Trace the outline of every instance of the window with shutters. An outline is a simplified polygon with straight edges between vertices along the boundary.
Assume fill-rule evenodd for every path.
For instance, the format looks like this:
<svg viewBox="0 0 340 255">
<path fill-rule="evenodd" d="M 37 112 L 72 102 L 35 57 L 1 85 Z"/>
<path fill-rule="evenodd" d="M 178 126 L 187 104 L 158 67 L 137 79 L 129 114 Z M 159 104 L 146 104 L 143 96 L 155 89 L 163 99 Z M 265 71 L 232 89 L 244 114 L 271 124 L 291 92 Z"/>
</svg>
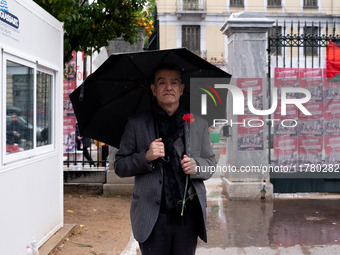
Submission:
<svg viewBox="0 0 340 255">
<path fill-rule="evenodd" d="M 304 28 L 304 36 L 309 39 L 307 40 L 305 40 L 305 44 L 304 55 L 307 56 L 318 56 L 318 48 L 316 44 L 317 42 L 315 37 L 318 35 L 318 27 L 313 26 L 305 27 Z"/>
<path fill-rule="evenodd" d="M 230 6 L 233 7 L 244 7 L 244 1 L 242 0 L 230 0 Z"/>
<path fill-rule="evenodd" d="M 199 54 L 200 50 L 200 26 L 192 25 L 185 25 L 183 26 L 182 27 L 182 47 L 184 47 L 197 54 Z"/>
<path fill-rule="evenodd" d="M 304 7 L 310 8 L 313 7 L 311 8 L 316 8 L 317 6 L 317 0 L 304 0 Z"/>
<path fill-rule="evenodd" d="M 282 27 L 280 26 L 276 26 L 269 29 L 268 34 L 269 37 L 274 39 L 280 37 L 278 36 L 282 34 Z M 270 51 L 271 54 L 278 55 L 282 55 L 282 47 L 278 46 L 274 45 L 276 46 L 271 46 Z M 275 40 L 275 44 L 278 44 L 279 42 L 279 40 Z"/>
<path fill-rule="evenodd" d="M 281 0 L 268 0 L 267 6 L 270 7 L 281 7 Z"/>
</svg>

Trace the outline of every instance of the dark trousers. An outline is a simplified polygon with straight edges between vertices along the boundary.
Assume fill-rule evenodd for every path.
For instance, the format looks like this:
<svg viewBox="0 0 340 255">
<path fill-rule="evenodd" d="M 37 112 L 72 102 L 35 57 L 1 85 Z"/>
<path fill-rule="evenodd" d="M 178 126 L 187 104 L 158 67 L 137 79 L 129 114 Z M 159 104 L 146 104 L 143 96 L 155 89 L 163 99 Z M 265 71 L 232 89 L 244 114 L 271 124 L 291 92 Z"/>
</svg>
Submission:
<svg viewBox="0 0 340 255">
<path fill-rule="evenodd" d="M 107 145 L 103 145 L 105 146 L 102 146 L 102 161 L 105 162 L 107 161 L 107 158 L 109 154 L 109 147 Z"/>
<path fill-rule="evenodd" d="M 78 140 L 76 141 L 77 149 L 77 150 L 81 150 L 83 151 L 83 155 L 88 161 L 91 167 L 93 164 L 95 167 L 95 164 L 88 150 L 89 147 L 85 146 L 84 145 L 81 140 L 76 139 Z M 88 137 L 87 139 L 89 139 Z"/>
<path fill-rule="evenodd" d="M 166 214 L 160 214 L 152 232 L 148 239 L 143 243 L 139 243 L 140 248 L 143 255 L 194 255 L 196 250 L 198 234 L 197 233 L 196 217 L 194 212 L 188 212 L 183 215 L 184 219 L 182 224 L 173 224 L 169 223 Z"/>
<path fill-rule="evenodd" d="M 89 161 L 90 165 L 95 165 L 95 164 L 90 154 L 89 155 L 88 147 L 83 147 L 83 154 L 85 158 Z"/>
</svg>

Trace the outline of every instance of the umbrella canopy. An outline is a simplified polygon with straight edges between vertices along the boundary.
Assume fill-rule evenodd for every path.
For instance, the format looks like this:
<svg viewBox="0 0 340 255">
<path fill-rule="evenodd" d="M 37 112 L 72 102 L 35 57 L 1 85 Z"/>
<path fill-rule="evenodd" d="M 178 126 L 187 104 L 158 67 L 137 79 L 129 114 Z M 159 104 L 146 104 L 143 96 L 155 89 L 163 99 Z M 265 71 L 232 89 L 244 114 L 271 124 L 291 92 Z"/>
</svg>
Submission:
<svg viewBox="0 0 340 255">
<path fill-rule="evenodd" d="M 151 109 L 152 93 L 150 87 L 152 76 L 154 72 L 160 64 L 175 64 L 182 70 L 182 81 L 186 86 L 183 94 L 181 98 L 185 108 L 189 111 L 190 105 L 190 78 L 214 78 L 230 78 L 230 75 L 196 55 L 183 47 L 178 49 L 138 52 L 133 53 L 113 54 L 70 95 L 80 132 L 84 136 L 89 137 L 104 142 L 117 148 L 119 148 L 120 139 L 124 130 L 125 125 L 129 116 Z"/>
</svg>

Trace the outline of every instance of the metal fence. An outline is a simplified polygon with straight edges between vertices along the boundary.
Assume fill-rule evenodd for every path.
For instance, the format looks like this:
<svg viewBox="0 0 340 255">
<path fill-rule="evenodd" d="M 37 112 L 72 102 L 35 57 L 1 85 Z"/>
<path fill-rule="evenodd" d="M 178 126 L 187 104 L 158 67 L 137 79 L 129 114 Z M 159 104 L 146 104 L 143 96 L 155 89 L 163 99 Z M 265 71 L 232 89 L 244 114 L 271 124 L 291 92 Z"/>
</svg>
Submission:
<svg viewBox="0 0 340 255">
<path fill-rule="evenodd" d="M 276 24 L 270 32 L 268 38 L 268 73 L 270 78 L 272 65 L 271 60 L 274 55 L 275 61 L 275 66 L 279 68 L 279 58 L 282 58 L 282 62 L 281 67 L 302 67 L 307 68 L 321 67 L 322 54 L 321 49 L 327 47 L 329 40 L 336 41 L 340 41 L 340 36 L 335 34 L 336 28 L 335 22 L 330 26 L 327 21 L 325 24 L 320 22 L 316 23 L 312 22 L 309 26 L 306 21 L 302 27 L 300 21 L 297 22 L 297 26 L 292 20 L 290 23 L 290 28 L 288 29 L 285 20 L 283 26 L 284 27 L 278 25 L 278 20 Z M 297 51 L 296 53 L 297 59 L 296 64 L 293 63 L 294 55 L 293 51 L 294 47 Z M 304 65 L 301 65 L 301 57 L 303 60 Z M 312 61 L 307 61 L 309 59 Z"/>
<path fill-rule="evenodd" d="M 108 161 L 109 153 L 109 146 L 91 139 L 91 147 L 86 148 L 87 152 L 84 152 L 85 148 L 80 148 L 76 145 L 73 152 L 64 153 L 64 165 L 68 168 L 104 168 L 108 168 L 109 159 Z M 88 154 L 89 158 L 85 158 Z"/>
</svg>

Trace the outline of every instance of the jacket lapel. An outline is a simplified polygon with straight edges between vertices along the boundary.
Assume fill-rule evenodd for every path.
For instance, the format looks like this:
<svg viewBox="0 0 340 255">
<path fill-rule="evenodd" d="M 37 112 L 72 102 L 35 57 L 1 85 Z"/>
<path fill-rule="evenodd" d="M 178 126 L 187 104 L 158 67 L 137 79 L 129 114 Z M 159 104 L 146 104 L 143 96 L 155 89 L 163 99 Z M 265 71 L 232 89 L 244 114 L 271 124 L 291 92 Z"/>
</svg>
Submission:
<svg viewBox="0 0 340 255">
<path fill-rule="evenodd" d="M 188 149 L 190 145 L 191 144 L 187 144 L 189 143 L 189 128 L 190 128 L 186 120 L 184 123 L 184 148 L 185 146 L 184 151 L 186 156 L 187 155 L 189 157 L 188 153 L 189 155 Z"/>
<path fill-rule="evenodd" d="M 146 125 L 148 132 L 147 132 L 149 140 L 148 145 L 150 145 L 155 139 L 160 138 L 156 136 L 157 131 L 155 130 L 156 128 L 156 124 L 155 126 L 154 121 L 152 113 L 150 113 L 149 117 L 146 123 Z M 155 162 L 154 162 L 156 166 L 160 169 L 162 177 L 163 179 L 163 165 L 156 160 Z"/>
<path fill-rule="evenodd" d="M 147 122 L 147 128 L 148 132 L 147 133 L 149 136 L 150 142 L 149 144 L 156 139 L 155 127 L 153 117 L 152 119 L 152 114 L 150 114 L 148 119 Z"/>
<path fill-rule="evenodd" d="M 182 138 L 183 134 L 184 136 L 184 132 L 182 129 L 182 131 L 179 135 L 179 136 L 173 143 L 173 145 L 174 149 L 179 157 L 182 157 L 182 154 L 183 152 L 186 153 L 185 146 L 185 142 L 183 145 Z"/>
</svg>

